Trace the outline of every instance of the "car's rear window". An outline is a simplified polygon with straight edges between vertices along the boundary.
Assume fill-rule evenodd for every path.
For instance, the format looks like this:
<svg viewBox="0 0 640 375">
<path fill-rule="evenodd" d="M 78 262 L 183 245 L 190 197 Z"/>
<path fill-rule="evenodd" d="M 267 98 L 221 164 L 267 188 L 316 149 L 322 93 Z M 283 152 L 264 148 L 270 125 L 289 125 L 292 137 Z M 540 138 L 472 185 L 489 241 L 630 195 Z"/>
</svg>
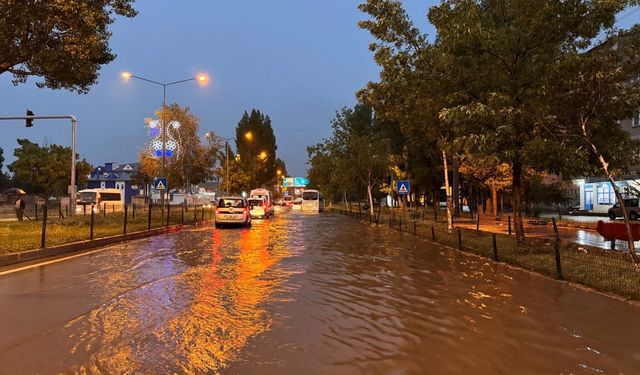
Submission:
<svg viewBox="0 0 640 375">
<path fill-rule="evenodd" d="M 259 199 L 249 199 L 248 202 L 249 206 L 253 207 L 254 206 L 261 206 L 263 204 L 263 200 Z"/>
<path fill-rule="evenodd" d="M 220 199 L 218 202 L 218 207 L 231 208 L 244 208 L 244 201 L 241 199 Z"/>
</svg>

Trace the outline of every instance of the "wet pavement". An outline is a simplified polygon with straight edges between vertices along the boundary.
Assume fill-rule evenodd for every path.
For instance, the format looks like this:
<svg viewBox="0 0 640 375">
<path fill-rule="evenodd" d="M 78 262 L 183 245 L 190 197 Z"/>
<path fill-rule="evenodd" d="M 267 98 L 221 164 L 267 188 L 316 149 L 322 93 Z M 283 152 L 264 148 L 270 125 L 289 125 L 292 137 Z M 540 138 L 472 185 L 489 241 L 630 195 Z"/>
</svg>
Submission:
<svg viewBox="0 0 640 375">
<path fill-rule="evenodd" d="M 257 223 L 250 229 L 215 229 L 205 227 L 114 246 L 93 254 L 0 276 L 0 374 L 114 373 L 125 374 L 211 373 L 234 374 L 525 374 L 636 374 L 640 368 L 640 308 L 608 297 L 431 244 L 408 235 L 359 224 L 356 220 L 336 215 L 291 213 Z"/>
<path fill-rule="evenodd" d="M 606 241 L 599 233 L 592 229 L 581 229 L 573 227 L 565 227 L 559 226 L 558 233 L 561 240 L 587 246 L 605 249 L 611 249 L 611 241 Z M 530 224 L 524 223 L 525 236 L 531 238 L 540 238 L 553 239 L 555 235 L 553 230 L 553 226 L 548 224 L 542 225 Z M 507 223 L 500 221 L 486 220 L 480 223 L 480 230 L 490 232 L 507 234 L 509 232 Z M 596 217 L 584 217 L 578 217 L 577 222 L 589 223 L 593 224 L 600 220 L 606 223 L 612 222 L 608 218 Z M 628 244 L 626 241 L 616 240 L 615 245 L 615 251 L 628 251 Z M 476 229 L 476 224 L 469 220 L 457 222 L 455 225 L 463 228 Z M 636 249 L 640 249 L 640 242 L 636 241 Z M 616 220 L 617 223 L 623 223 L 623 220 Z M 512 229 L 513 233 L 516 229 Z"/>
</svg>

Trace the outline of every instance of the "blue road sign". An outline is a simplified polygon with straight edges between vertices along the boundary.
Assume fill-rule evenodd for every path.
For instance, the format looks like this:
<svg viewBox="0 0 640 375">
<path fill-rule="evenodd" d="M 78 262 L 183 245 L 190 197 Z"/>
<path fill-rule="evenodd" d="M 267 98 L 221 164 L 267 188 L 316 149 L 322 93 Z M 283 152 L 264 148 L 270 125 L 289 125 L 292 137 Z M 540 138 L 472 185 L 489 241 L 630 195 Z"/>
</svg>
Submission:
<svg viewBox="0 0 640 375">
<path fill-rule="evenodd" d="M 309 180 L 307 178 L 299 177 L 288 177 L 283 179 L 283 187 L 305 187 L 309 184 Z"/>
<path fill-rule="evenodd" d="M 410 181 L 406 180 L 402 180 L 404 181 L 397 181 L 397 188 L 396 190 L 397 194 L 402 195 L 406 195 L 410 194 Z"/>
<path fill-rule="evenodd" d="M 305 187 L 309 184 L 309 180 L 307 178 L 299 177 L 295 177 L 294 180 L 294 187 Z"/>
<path fill-rule="evenodd" d="M 166 190 L 167 188 L 167 179 L 162 177 L 158 178 L 155 178 L 154 181 L 154 189 L 157 190 Z"/>
</svg>

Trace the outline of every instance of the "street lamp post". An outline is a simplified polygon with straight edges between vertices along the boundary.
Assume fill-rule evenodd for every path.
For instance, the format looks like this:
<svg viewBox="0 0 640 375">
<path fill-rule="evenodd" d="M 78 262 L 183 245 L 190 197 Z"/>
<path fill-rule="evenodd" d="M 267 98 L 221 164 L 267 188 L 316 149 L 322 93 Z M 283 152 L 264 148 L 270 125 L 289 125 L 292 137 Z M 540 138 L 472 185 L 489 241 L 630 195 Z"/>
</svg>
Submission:
<svg viewBox="0 0 640 375">
<path fill-rule="evenodd" d="M 165 115 L 166 107 L 166 88 L 169 86 L 192 81 L 197 81 L 201 84 L 205 84 L 208 80 L 207 74 L 199 74 L 195 77 L 165 83 L 138 76 L 128 72 L 123 72 L 122 77 L 126 80 L 133 78 L 154 84 L 159 85 L 163 87 L 163 99 L 161 119 L 162 137 L 162 177 L 166 177 L 166 127 Z M 161 204 L 164 204 L 164 189 L 161 194 Z"/>
<path fill-rule="evenodd" d="M 227 138 L 216 135 L 212 132 L 208 132 L 206 135 L 207 137 L 211 137 L 220 139 L 225 141 L 226 166 L 226 195 L 229 196 L 230 187 L 229 186 L 230 182 L 229 177 L 229 144 L 228 142 L 234 138 Z"/>
</svg>

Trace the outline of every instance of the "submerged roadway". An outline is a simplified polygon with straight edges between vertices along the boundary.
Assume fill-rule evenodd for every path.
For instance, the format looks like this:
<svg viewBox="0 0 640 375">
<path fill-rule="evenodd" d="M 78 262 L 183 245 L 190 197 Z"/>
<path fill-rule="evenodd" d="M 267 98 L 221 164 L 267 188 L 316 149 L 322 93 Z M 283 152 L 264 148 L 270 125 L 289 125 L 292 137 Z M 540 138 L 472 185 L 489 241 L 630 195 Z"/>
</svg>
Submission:
<svg viewBox="0 0 640 375">
<path fill-rule="evenodd" d="M 436 245 L 401 233 L 363 225 L 352 219 L 329 214 L 310 215 L 289 212 L 255 224 L 250 228 L 216 230 L 209 226 L 108 247 L 82 256 L 11 270 L 0 270 L 0 374 L 125 373 L 320 374 L 540 374 L 635 374 L 640 370 L 640 309 L 628 303 Z"/>
</svg>

